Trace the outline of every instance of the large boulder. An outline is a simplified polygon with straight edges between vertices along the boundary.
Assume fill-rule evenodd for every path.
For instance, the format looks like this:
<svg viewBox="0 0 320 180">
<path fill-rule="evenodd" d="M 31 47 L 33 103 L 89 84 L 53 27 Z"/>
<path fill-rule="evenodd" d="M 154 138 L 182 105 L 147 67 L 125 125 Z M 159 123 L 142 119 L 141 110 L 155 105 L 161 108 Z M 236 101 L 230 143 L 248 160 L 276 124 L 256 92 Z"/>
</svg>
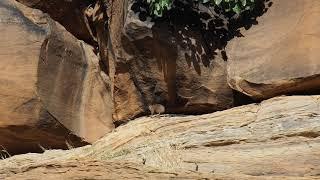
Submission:
<svg viewBox="0 0 320 180">
<path fill-rule="evenodd" d="M 48 148 L 67 148 L 66 141 L 72 140 L 72 144 L 77 146 L 83 144 L 81 139 L 69 134 L 75 134 L 89 142 L 93 141 L 113 128 L 111 116 L 107 107 L 110 105 L 107 100 L 108 92 L 105 85 L 100 76 L 100 71 L 97 58 L 93 53 L 91 48 L 76 39 L 61 26 L 37 10 L 26 8 L 12 0 L 1 0 L 0 5 L 0 32 L 1 36 L 0 47 L 0 83 L 0 145 L 10 152 L 16 153 L 34 151 L 39 150 L 39 145 Z M 59 111 L 53 104 L 59 104 L 59 108 L 65 111 Z M 72 121 L 69 117 L 73 117 Z"/>
<path fill-rule="evenodd" d="M 319 176 L 320 170 L 320 123 L 319 119 L 320 105 L 320 96 L 284 96 L 274 98 L 264 101 L 260 104 L 252 104 L 210 114 L 198 116 L 176 116 L 156 118 L 142 118 L 138 119 L 118 128 L 116 132 L 110 134 L 91 146 L 84 148 L 76 153 L 76 157 L 88 157 L 93 156 L 99 159 L 113 159 L 129 161 L 168 170 L 180 170 L 219 174 L 241 174 L 253 176 L 293 176 L 298 177 Z"/>
<path fill-rule="evenodd" d="M 208 47 L 210 43 L 209 39 L 203 31 L 200 31 L 203 25 L 200 21 L 200 15 L 190 10 L 185 12 L 179 11 L 182 15 L 173 20 L 174 26 L 168 20 L 151 22 L 149 17 L 142 17 L 138 15 L 144 13 L 134 10 L 141 6 L 132 1 L 120 0 L 113 2 L 112 8 L 109 13 L 113 15 L 110 21 L 110 30 L 111 44 L 114 51 L 108 54 L 107 64 L 110 69 L 110 77 L 113 84 L 114 110 L 114 120 L 119 121 L 134 117 L 140 114 L 148 114 L 148 105 L 156 103 L 165 105 L 167 113 L 190 113 L 194 114 L 211 112 L 226 109 L 233 106 L 233 94 L 226 82 L 226 62 L 220 57 L 216 56 L 212 49 Z M 191 21 L 198 19 L 196 22 Z M 186 14 L 187 18 L 183 18 Z M 196 23 L 195 28 L 193 24 Z"/>
<path fill-rule="evenodd" d="M 272 5 L 267 12 L 262 17 L 258 18 L 258 25 L 253 27 L 247 31 L 242 31 L 243 37 L 232 40 L 227 47 L 227 51 L 229 55 L 228 66 L 228 80 L 229 84 L 232 88 L 256 99 L 265 99 L 282 94 L 307 93 L 320 90 L 320 41 L 319 37 L 320 33 L 320 21 L 317 20 L 320 14 L 320 2 L 316 0 L 303 1 L 299 0 L 284 1 L 282 0 L 274 0 L 268 4 Z"/>
<path fill-rule="evenodd" d="M 43 154 L 31 155 L 19 155 L 0 162 L 0 178 L 11 177 L 15 179 L 26 176 L 36 179 L 38 175 L 46 173 L 48 177 L 56 175 L 56 179 L 61 179 L 69 177 L 74 173 L 74 177 L 78 177 L 79 172 L 85 171 L 87 173 L 81 175 L 86 176 L 91 172 L 91 178 L 98 174 L 103 178 L 107 175 L 111 178 L 115 175 L 122 174 L 124 179 L 132 176 L 125 176 L 128 172 L 135 174 L 130 170 L 140 170 L 151 167 L 158 170 L 148 179 L 155 179 L 159 172 L 168 172 L 175 173 L 174 177 L 179 177 L 181 172 L 208 174 L 213 176 L 209 178 L 225 179 L 229 177 L 233 179 L 319 179 L 320 169 L 320 123 L 319 119 L 320 105 L 320 96 L 291 96 L 289 97 L 279 97 L 264 101 L 260 104 L 252 104 L 206 115 L 192 116 L 166 116 L 158 118 L 143 117 L 119 127 L 114 131 L 92 145 L 65 151 L 47 151 Z M 150 171 L 140 171 L 148 177 Z M 108 167 L 109 163 L 114 165 L 111 172 Z M 119 169 L 125 168 L 119 173 L 115 173 Z M 127 162 L 121 166 L 117 164 Z"/>
<path fill-rule="evenodd" d="M 103 135 L 111 131 L 114 127 L 112 117 L 112 106 L 113 106 L 110 89 L 104 79 L 106 75 L 100 68 L 98 57 L 94 54 L 92 48 L 84 43 L 79 41 L 68 32 L 64 30 L 64 28 L 53 22 L 51 26 L 52 30 L 42 45 L 39 59 L 37 77 L 37 93 L 45 108 L 60 122 L 77 135 L 83 138 L 88 142 L 94 142 Z"/>
<path fill-rule="evenodd" d="M 1 84 L 0 89 L 0 140 L 1 150 L 3 148 L 11 154 L 35 151 L 41 151 L 40 146 L 47 148 L 67 148 L 65 140 L 69 141 L 71 136 L 73 141 L 77 146 L 81 144 L 81 140 L 70 135 L 70 131 L 55 119 L 43 106 L 40 99 L 37 94 L 37 70 L 40 51 L 43 42 L 46 37 L 48 27 L 42 27 L 34 23 L 29 19 L 24 16 L 13 1 L 5 0 L 0 2 L 0 14 L 1 18 L 0 27 L 1 36 L 0 47 L 0 55 L 1 63 L 0 80 Z M 30 15 L 39 13 L 36 11 L 30 10 L 25 12 Z M 39 18 L 37 22 L 42 22 L 43 18 Z"/>
<path fill-rule="evenodd" d="M 204 24 L 200 20 L 200 14 L 190 10 L 186 12 L 180 11 L 183 15 L 174 20 L 174 32 L 170 21 L 152 23 L 149 18 L 145 19 L 139 16 L 144 12 L 136 12 L 136 1 L 126 0 L 113 1 L 108 7 L 101 5 L 101 1 L 97 1 L 94 5 L 86 7 L 86 5 L 76 0 L 66 1 L 61 0 L 49 3 L 45 0 L 18 0 L 31 7 L 39 8 L 61 23 L 76 37 L 84 39 L 75 29 L 87 29 L 92 38 L 99 45 L 99 55 L 102 60 L 113 100 L 113 118 L 116 124 L 143 114 L 148 114 L 148 105 L 156 103 L 163 104 L 166 108 L 166 113 L 206 113 L 229 108 L 233 106 L 233 94 L 226 82 L 226 63 L 221 57 L 215 56 L 214 48 L 210 48 L 215 38 L 208 30 L 203 28 Z M 73 20 L 78 23 L 79 19 L 84 19 L 84 25 L 72 24 Z M 74 14 L 79 14 L 78 20 Z M 196 26 L 192 25 L 196 19 Z M 73 13 L 69 18 L 68 13 Z M 188 18 L 182 17 L 188 14 Z"/>
<path fill-rule="evenodd" d="M 90 0 L 86 1 L 80 0 L 56 0 L 52 1 L 48 0 L 16 0 L 19 2 L 29 7 L 39 9 L 44 12 L 49 14 L 51 18 L 63 25 L 66 29 L 79 39 L 83 40 L 87 43 L 94 45 L 96 43 L 92 36 L 92 32 L 90 30 L 89 25 L 85 16 L 84 12 L 87 7 L 91 2 Z"/>
</svg>

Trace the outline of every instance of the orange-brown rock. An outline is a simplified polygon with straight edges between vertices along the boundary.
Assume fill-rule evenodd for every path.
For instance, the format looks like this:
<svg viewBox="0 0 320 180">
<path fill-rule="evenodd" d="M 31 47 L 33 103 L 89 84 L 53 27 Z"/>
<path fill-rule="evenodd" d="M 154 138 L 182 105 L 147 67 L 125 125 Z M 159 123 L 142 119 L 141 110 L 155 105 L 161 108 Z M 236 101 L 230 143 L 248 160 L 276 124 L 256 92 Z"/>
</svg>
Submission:
<svg viewBox="0 0 320 180">
<path fill-rule="evenodd" d="M 107 75 L 100 69 L 98 57 L 93 53 L 93 49 L 84 43 L 79 41 L 68 32 L 64 30 L 61 26 L 54 24 L 51 33 L 42 45 L 38 66 L 37 79 L 37 91 L 43 105 L 56 119 L 77 135 L 84 138 L 87 142 L 94 142 L 105 134 L 111 131 L 114 127 L 112 117 L 112 100 L 110 90 L 103 78 Z"/>
<path fill-rule="evenodd" d="M 320 2 L 316 0 L 303 1 L 299 0 L 283 1 L 285 0 L 274 0 L 269 2 L 270 7 L 266 14 L 258 19 L 258 25 L 253 27 L 247 31 L 242 31 L 244 37 L 233 39 L 227 48 L 229 54 L 228 67 L 228 82 L 231 87 L 256 99 L 266 99 L 277 95 L 284 94 L 319 92 L 320 88 L 320 37 L 320 21 L 317 20 L 320 14 Z"/>
<path fill-rule="evenodd" d="M 138 13 L 133 10 L 136 5 L 130 0 L 127 8 L 123 0 L 113 2 L 111 12 L 114 16 L 111 18 L 110 27 L 112 44 L 115 57 L 109 52 L 108 61 L 112 70 L 110 76 L 113 82 L 114 112 L 114 120 L 124 120 L 134 117 L 140 114 L 148 114 L 148 105 L 155 103 L 165 105 L 167 113 L 174 113 L 197 114 L 226 109 L 233 106 L 233 94 L 226 82 L 226 63 L 220 58 L 213 55 L 206 38 L 197 28 L 200 28 L 200 24 L 194 29 L 191 28 L 191 21 L 185 21 L 178 16 L 172 29 L 170 23 L 165 21 L 151 22 L 149 18 L 139 18 Z M 198 16 L 188 11 L 184 15 L 188 16 L 186 19 L 196 18 Z"/>
<path fill-rule="evenodd" d="M 159 118 L 142 117 L 119 127 L 114 131 L 92 145 L 64 151 L 63 150 L 47 151 L 42 154 L 29 154 L 16 156 L 0 161 L 0 178 L 9 177 L 13 179 L 27 177 L 34 179 L 41 179 L 43 174 L 56 179 L 83 178 L 95 179 L 99 176 L 105 180 L 108 175 L 110 179 L 144 177 L 148 179 L 168 178 L 165 172 L 175 175 L 172 177 L 193 178 L 250 179 L 319 179 L 320 169 L 320 123 L 319 119 L 320 105 L 320 96 L 292 96 L 290 97 L 279 97 L 264 101 L 260 104 L 252 104 L 206 115 L 190 116 L 163 116 Z"/>
<path fill-rule="evenodd" d="M 91 32 L 86 18 L 84 12 L 87 7 L 90 3 L 90 1 L 76 0 L 56 0 L 52 1 L 48 0 L 16 0 L 19 2 L 29 7 L 39 9 L 44 12 L 49 14 L 51 18 L 60 23 L 70 32 L 79 39 L 83 40 L 87 43 L 92 44 L 96 44 L 92 36 L 92 32 Z"/>
<path fill-rule="evenodd" d="M 255 176 L 293 176 L 298 177 L 311 176 L 318 177 L 320 172 L 320 113 L 320 96 L 293 96 L 291 97 L 279 97 L 264 101 L 260 104 L 252 104 L 210 114 L 198 116 L 164 116 L 160 118 L 141 118 L 120 127 L 114 132 L 106 136 L 90 147 L 86 147 L 76 153 L 75 157 L 94 157 L 100 159 L 109 159 L 134 162 L 162 169 L 173 170 L 197 171 L 205 173 L 230 174 L 241 174 Z"/>
<path fill-rule="evenodd" d="M 108 4 L 102 5 L 100 0 L 89 6 L 77 0 L 65 1 L 57 1 L 49 3 L 45 0 L 18 0 L 26 5 L 40 9 L 62 24 L 68 30 L 78 38 L 90 37 L 76 31 L 80 29 L 88 31 L 95 44 L 99 44 L 99 54 L 105 67 L 108 81 L 110 86 L 113 104 L 113 118 L 116 124 L 120 121 L 124 121 L 143 114 L 148 114 L 148 105 L 155 103 L 163 104 L 169 113 L 206 113 L 229 108 L 233 106 L 233 94 L 226 82 L 226 62 L 221 59 L 213 56 L 214 52 L 207 44 L 210 44 L 204 34 L 195 28 L 187 30 L 185 28 L 191 26 L 192 20 L 176 26 L 175 32 L 171 32 L 170 22 L 159 22 L 154 25 L 149 20 L 144 20 L 138 17 L 139 13 L 132 11 L 134 2 L 125 0 L 113 1 Z M 188 11 L 184 15 L 190 15 L 189 19 L 196 18 L 196 14 Z M 197 22 L 200 29 L 202 23 Z"/>
<path fill-rule="evenodd" d="M 106 101 L 108 94 L 98 64 L 98 59 L 89 47 L 75 38 L 60 25 L 37 10 L 33 10 L 11 0 L 1 0 L 0 5 L 0 32 L 1 36 L 0 47 L 0 83 L 0 145 L 10 152 L 26 152 L 40 150 L 39 145 L 48 148 L 67 148 L 66 141 L 74 141 L 75 145 L 82 141 L 69 134 L 75 134 L 91 142 L 102 136 L 113 128 L 110 109 L 111 104 Z"/>
</svg>

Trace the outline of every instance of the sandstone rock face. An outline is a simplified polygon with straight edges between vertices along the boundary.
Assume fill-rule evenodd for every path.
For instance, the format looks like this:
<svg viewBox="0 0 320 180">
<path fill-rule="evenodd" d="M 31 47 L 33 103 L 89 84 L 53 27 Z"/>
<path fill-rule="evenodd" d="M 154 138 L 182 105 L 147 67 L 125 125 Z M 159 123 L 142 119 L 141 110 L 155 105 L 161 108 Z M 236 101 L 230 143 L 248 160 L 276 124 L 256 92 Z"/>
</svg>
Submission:
<svg viewBox="0 0 320 180">
<path fill-rule="evenodd" d="M 119 14 L 116 16 L 112 17 L 110 24 L 112 45 L 116 57 L 109 55 L 109 63 L 113 61 L 114 74 L 110 75 L 114 85 L 113 93 L 114 99 L 114 120 L 121 120 L 137 116 L 136 115 L 148 113 L 147 106 L 154 103 L 163 104 L 166 108 L 166 112 L 171 113 L 203 113 L 230 108 L 233 104 L 233 96 L 231 88 L 229 88 L 226 82 L 226 63 L 219 57 L 214 58 L 213 53 L 210 48 L 207 47 L 208 43 L 206 38 L 198 29 L 201 25 L 194 28 L 180 17 L 176 20 L 173 30 L 168 22 L 150 22 L 150 19 L 140 20 L 137 12 L 133 11 L 135 4 L 130 0 L 125 8 L 126 1 L 121 0 L 113 3 L 111 14 Z M 186 15 L 193 12 L 187 12 L 183 15 Z M 192 15 L 187 18 L 194 18 Z M 184 23 L 179 24 L 180 20 Z"/>
<path fill-rule="evenodd" d="M 217 179 L 215 178 L 232 179 L 227 176 L 208 174 L 193 172 L 168 172 L 148 167 L 142 166 L 139 164 L 130 163 L 126 162 L 108 161 L 109 162 L 89 160 L 84 161 L 74 160 L 67 160 L 63 162 L 52 162 L 40 165 L 31 164 L 23 167 L 23 168 L 14 167 L 1 169 L 0 172 L 0 178 L 9 180 L 10 179 L 16 180 L 19 179 L 26 179 L 26 177 L 36 180 L 45 177 L 48 179 Z"/>
<path fill-rule="evenodd" d="M 0 161 L 0 177 L 8 177 L 17 178 L 30 175 L 34 177 L 45 172 L 51 176 L 63 177 L 86 169 L 84 176 L 91 172 L 93 177 L 97 174 L 104 175 L 99 167 L 105 167 L 106 173 L 114 174 L 119 168 L 134 167 L 129 170 L 136 170 L 149 177 L 149 173 L 143 170 L 149 167 L 159 169 L 155 172 L 169 172 L 176 173 L 178 178 L 183 171 L 191 175 L 195 172 L 210 176 L 203 176 L 208 178 L 265 179 L 318 179 L 320 172 L 320 114 L 320 96 L 294 96 L 292 97 L 279 97 L 264 101 L 260 104 L 253 104 L 239 107 L 228 110 L 200 116 L 163 116 L 159 118 L 140 118 L 116 129 L 94 144 L 66 151 L 47 151 L 43 154 L 20 155 Z M 127 169 L 119 173 L 126 177 Z M 110 171 L 108 163 L 112 163 L 114 168 Z M 138 173 L 129 171 L 134 174 Z M 156 176 L 160 174 L 152 174 Z"/>
<path fill-rule="evenodd" d="M 50 113 L 69 129 L 77 135 L 84 138 L 89 142 L 93 142 L 98 139 L 103 135 L 111 131 L 114 127 L 112 119 L 112 99 L 106 84 L 103 79 L 104 74 L 99 67 L 99 61 L 97 57 L 93 52 L 92 48 L 79 41 L 68 32 L 61 27 L 55 24 L 52 32 L 48 37 L 42 46 L 38 68 L 37 81 L 38 94 L 43 104 Z"/>
<path fill-rule="evenodd" d="M 149 167 L 134 163 L 114 161 L 102 161 L 92 160 L 65 160 L 61 162 L 52 162 L 40 164 L 29 164 L 22 167 L 15 166 L 7 167 L 3 165 L 7 162 L 1 162 L 0 178 L 8 180 L 23 180 L 27 177 L 34 180 L 43 179 L 44 176 L 47 179 L 205 179 L 219 179 L 230 180 L 237 179 L 244 180 L 251 179 L 255 180 L 257 179 L 288 180 L 290 179 L 295 180 L 297 177 L 271 176 L 262 178 L 238 174 L 225 174 L 201 173 L 193 171 L 189 172 L 181 171 L 166 171 Z M 301 180 L 312 179 L 312 177 L 300 177 Z"/>
<path fill-rule="evenodd" d="M 32 119 L 39 114 L 36 107 L 39 106 L 40 101 L 37 98 L 35 85 L 37 80 L 37 66 L 41 44 L 45 37 L 46 30 L 32 23 L 25 17 L 22 14 L 14 5 L 13 1 L 1 1 L 0 4 L 1 21 L 0 28 L 2 38 L 0 46 L 1 62 L 1 84 L 0 88 L 1 94 L 1 125 L 7 125 L 7 123 L 14 125 L 24 124 L 26 122 L 33 122 Z"/>
<path fill-rule="evenodd" d="M 93 40 L 92 33 L 90 29 L 86 19 L 84 13 L 85 8 L 89 5 L 89 1 L 75 0 L 57 0 L 53 1 L 47 0 L 16 0 L 19 2 L 29 7 L 39 9 L 44 12 L 49 14 L 51 18 L 60 23 L 70 32 L 76 37 L 90 44 L 95 44 L 95 41 Z"/>
<path fill-rule="evenodd" d="M 49 28 L 41 23 L 43 18 L 32 21 L 23 15 L 23 13 L 16 7 L 20 5 L 14 3 L 14 1 L 5 0 L 0 2 L 0 18 L 1 16 L 0 27 L 1 38 L 0 45 L 0 57 L 1 61 L 0 66 L 1 70 L 0 75 L 0 80 L 1 84 L 0 89 L 0 140 L 1 150 L 5 149 L 10 153 L 20 153 L 34 151 L 41 151 L 40 146 L 47 148 L 67 148 L 66 141 L 71 141 L 76 147 L 84 143 L 73 135 L 46 110 L 43 106 L 40 99 L 37 94 L 37 70 L 40 51 L 42 43 L 48 32 Z M 39 14 L 40 12 L 28 9 L 25 13 L 31 16 L 33 14 Z"/>
<path fill-rule="evenodd" d="M 231 87 L 256 99 L 263 99 L 275 96 L 280 94 L 293 93 L 304 91 L 310 91 L 319 90 L 320 84 L 319 73 L 320 75 L 320 41 L 319 37 L 320 33 L 320 22 L 316 20 L 319 16 L 320 2 L 316 0 L 303 1 L 297 0 L 288 1 L 278 0 L 274 0 L 272 5 L 268 12 L 258 19 L 259 24 L 247 31 L 242 32 L 244 37 L 235 39 L 231 41 L 227 48 L 229 54 L 228 67 L 228 82 Z"/>
<path fill-rule="evenodd" d="M 84 151 L 85 156 L 92 156 L 103 159 L 114 159 L 130 161 L 168 170 L 185 169 L 183 170 L 222 174 L 242 174 L 254 176 L 297 176 L 301 177 L 308 176 L 319 176 L 320 170 L 320 114 L 320 96 L 297 96 L 295 97 L 280 97 L 271 99 L 258 104 L 248 105 L 206 115 L 197 116 L 150 118 L 141 118 L 118 128 L 116 132 L 110 134 Z M 99 148 L 104 150 L 99 152 Z"/>
<path fill-rule="evenodd" d="M 233 94 L 226 82 L 226 62 L 219 58 L 214 58 L 213 53 L 208 45 L 207 39 L 197 28 L 202 25 L 198 24 L 196 28 L 185 30 L 192 24 L 177 24 L 173 33 L 169 23 L 159 22 L 154 25 L 148 21 L 140 20 L 137 12 L 132 11 L 133 1 L 124 0 L 114 1 L 107 8 L 98 1 L 93 5 L 88 7 L 80 0 L 48 2 L 44 0 L 20 0 L 18 1 L 48 13 L 51 17 L 61 23 L 69 31 L 78 38 L 83 39 L 92 44 L 98 44 L 100 57 L 105 67 L 113 101 L 113 118 L 116 124 L 122 121 L 126 121 L 142 114 L 148 114 L 147 105 L 158 103 L 166 105 L 166 112 L 175 113 L 203 113 L 230 108 L 233 104 Z M 89 33 L 80 33 L 78 29 L 84 29 Z M 193 18 L 198 15 L 193 14 L 188 18 Z M 108 23 L 110 28 L 105 28 Z M 107 16 L 112 18 L 108 20 Z"/>
<path fill-rule="evenodd" d="M 0 32 L 1 36 L 0 47 L 0 83 L 0 145 L 9 151 L 14 153 L 34 151 L 39 151 L 39 145 L 48 148 L 67 148 L 66 141 L 74 141 L 70 143 L 78 147 L 80 140 L 69 134 L 75 133 L 89 141 L 93 141 L 113 128 L 111 116 L 106 107 L 110 105 L 104 99 L 108 95 L 101 77 L 97 63 L 97 58 L 87 46 L 80 42 L 55 22 L 38 11 L 24 7 L 20 4 L 10 0 L 2 0 L 0 4 Z M 75 117 L 72 121 L 52 104 L 59 103 L 59 108 L 68 111 L 69 116 Z M 62 124 L 67 125 L 68 130 Z M 61 68 L 62 63 L 65 69 Z"/>
</svg>

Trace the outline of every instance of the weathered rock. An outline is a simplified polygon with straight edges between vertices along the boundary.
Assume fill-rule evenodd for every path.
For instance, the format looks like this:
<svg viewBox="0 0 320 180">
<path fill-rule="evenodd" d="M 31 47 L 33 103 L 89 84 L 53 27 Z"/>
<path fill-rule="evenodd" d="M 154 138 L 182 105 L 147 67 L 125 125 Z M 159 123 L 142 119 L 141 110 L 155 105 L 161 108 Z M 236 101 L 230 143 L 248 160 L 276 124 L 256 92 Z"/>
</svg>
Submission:
<svg viewBox="0 0 320 180">
<path fill-rule="evenodd" d="M 39 9 L 44 12 L 49 14 L 51 18 L 60 23 L 70 32 L 79 39 L 83 40 L 87 43 L 92 44 L 96 44 L 95 40 L 94 40 L 86 18 L 84 12 L 87 7 L 91 1 L 75 0 L 56 0 L 52 1 L 48 0 L 16 0 L 19 2 L 29 7 Z"/>
<path fill-rule="evenodd" d="M 114 127 L 112 117 L 112 98 L 106 84 L 103 79 L 104 74 L 99 65 L 99 61 L 92 48 L 79 41 L 68 32 L 60 27 L 56 26 L 52 32 L 48 37 L 42 46 L 38 68 L 37 80 L 38 94 L 43 104 L 50 113 L 55 117 L 64 125 L 78 136 L 82 137 L 89 142 L 94 142 L 103 135 L 111 131 Z"/>
<path fill-rule="evenodd" d="M 191 29 L 191 21 L 186 21 L 181 17 L 177 17 L 173 29 L 168 21 L 150 22 L 149 18 L 144 21 L 139 19 L 138 14 L 132 10 L 134 5 L 132 1 L 128 1 L 128 7 L 125 7 L 126 4 L 124 0 L 114 1 L 110 14 L 113 15 L 110 21 L 110 30 L 111 40 L 115 57 L 109 52 L 107 63 L 110 69 L 110 77 L 113 84 L 114 110 L 114 120 L 119 121 L 134 117 L 140 114 L 148 114 L 147 106 L 154 103 L 163 104 L 166 108 L 166 112 L 175 113 L 191 113 L 193 114 L 211 112 L 226 109 L 232 107 L 233 103 L 233 96 L 231 88 L 229 88 L 226 82 L 226 63 L 219 57 L 214 58 L 213 53 L 208 46 L 207 40 L 199 29 L 202 24 L 197 24 L 197 27 Z M 188 15 L 187 19 L 194 18 L 199 15 L 188 11 L 184 15 Z"/>
<path fill-rule="evenodd" d="M 254 104 L 206 115 L 197 116 L 150 118 L 141 118 L 120 127 L 115 132 L 108 135 L 87 149 L 84 148 L 85 155 L 103 159 L 114 159 L 130 161 L 169 170 L 182 169 L 191 171 L 210 172 L 229 174 L 243 174 L 257 176 L 274 176 L 278 175 L 287 176 L 319 176 L 320 172 L 320 96 L 297 96 L 295 97 L 279 97 L 265 101 L 260 104 Z"/>
<path fill-rule="evenodd" d="M 35 151 L 41 151 L 39 146 L 57 148 L 67 148 L 66 141 L 72 139 L 77 147 L 79 144 L 80 140 L 73 137 L 67 129 L 62 125 L 42 106 L 41 101 L 37 95 L 37 90 L 36 86 L 37 78 L 37 66 L 41 44 L 45 37 L 46 33 L 46 29 L 38 26 L 25 17 L 17 8 L 13 2 L 5 0 L 0 2 L 0 15 L 1 19 L 0 26 L 1 37 L 0 46 L 0 55 L 1 63 L 0 80 L 1 84 L 0 89 L 0 140 L 1 150 L 5 149 L 11 154 Z"/>
<path fill-rule="evenodd" d="M 274 179 L 278 180 L 289 179 L 297 179 L 294 177 L 272 176 L 262 178 L 238 174 L 225 174 L 201 173 L 193 171 L 189 172 L 179 171 L 166 171 L 145 166 L 139 164 L 115 161 L 98 161 L 88 159 L 90 160 L 67 160 L 60 162 L 52 162 L 41 164 L 31 164 L 21 167 L 17 166 L 5 167 L 6 162 L 1 162 L 0 178 L 9 180 L 26 179 L 26 177 L 34 180 L 46 178 L 47 179 L 204 179 L 225 179 L 223 180 L 239 179 L 243 180 L 250 179 Z M 313 179 L 310 177 L 301 177 L 300 180 L 309 179 Z"/>
<path fill-rule="evenodd" d="M 320 83 L 320 44 L 320 22 L 316 20 L 319 16 L 320 2 L 316 0 L 303 1 L 299 0 L 286 1 L 280 0 L 274 0 L 268 4 L 274 4 L 269 8 L 268 12 L 258 19 L 259 24 L 247 31 L 242 32 L 244 37 L 233 39 L 226 49 L 229 55 L 228 66 L 228 81 L 231 87 L 256 99 L 263 99 L 272 97 L 282 94 L 291 94 L 312 91 L 319 91 Z"/>
<path fill-rule="evenodd" d="M 1 36 L 0 47 L 0 83 L 0 145 L 11 153 L 20 153 L 41 150 L 38 145 L 48 148 L 67 148 L 66 140 L 77 146 L 83 144 L 80 139 L 68 134 L 75 133 L 89 141 L 93 141 L 113 128 L 111 114 L 107 108 L 110 104 L 106 100 L 108 93 L 105 89 L 105 85 L 100 76 L 100 71 L 97 58 L 87 46 L 77 40 L 60 25 L 44 15 L 39 11 L 24 7 L 20 4 L 11 0 L 1 0 L 0 5 L 0 32 Z M 53 105 L 60 103 L 58 109 Z M 74 117 L 71 121 L 70 116 Z M 69 130 L 62 125 L 63 123 Z"/>
<path fill-rule="evenodd" d="M 217 40 L 219 35 L 213 35 L 213 31 L 203 27 L 212 25 L 213 19 L 208 21 L 206 26 L 200 19 L 201 15 L 191 10 L 178 12 L 177 18 L 173 22 L 161 21 L 154 23 L 150 22 L 150 18 L 144 19 L 140 17 L 133 6 L 137 6 L 130 0 L 113 1 L 108 7 L 101 5 L 101 1 L 97 1 L 95 5 L 88 6 L 76 0 L 68 2 L 61 0 L 50 3 L 44 0 L 39 1 L 29 0 L 19 0 L 29 6 L 41 9 L 63 25 L 78 38 L 84 39 L 85 35 L 79 35 L 76 30 L 89 28 L 88 32 L 97 43 L 99 47 L 99 55 L 104 65 L 113 100 L 113 117 L 115 124 L 135 117 L 142 114 L 148 114 L 147 105 L 157 103 L 166 105 L 166 112 L 175 113 L 195 114 L 206 113 L 229 108 L 233 106 L 233 95 L 232 90 L 226 82 L 226 63 L 213 51 L 224 46 Z M 69 21 L 79 22 L 79 18 L 84 24 L 74 24 Z M 63 18 L 69 13 L 74 13 L 68 19 Z M 78 18 L 73 15 L 78 14 Z M 218 29 L 222 31 L 226 29 Z"/>
<path fill-rule="evenodd" d="M 208 174 L 193 172 L 169 172 L 144 166 L 137 164 L 125 162 L 110 161 L 106 162 L 102 161 L 86 160 L 66 160 L 62 162 L 52 162 L 44 164 L 32 164 L 26 165 L 22 167 L 7 167 L 3 166 L 4 162 L 1 166 L 0 175 L 0 179 L 26 179 L 27 176 L 30 179 L 43 179 L 44 176 L 47 179 L 222 179 L 231 179 L 231 177 L 226 175 L 218 175 Z"/>
<path fill-rule="evenodd" d="M 98 167 L 95 172 L 89 161 L 88 166 L 67 166 L 75 158 L 82 162 L 94 159 L 101 163 L 106 160 L 113 163 L 118 169 L 118 163 L 125 162 L 134 163 L 137 169 L 151 167 L 160 169 L 156 172 L 194 172 L 239 178 L 250 179 L 288 179 L 318 179 L 320 172 L 320 96 L 297 96 L 293 97 L 280 97 L 271 99 L 258 104 L 253 104 L 210 114 L 198 116 L 164 116 L 160 118 L 140 118 L 118 128 L 94 144 L 66 151 L 47 151 L 43 154 L 20 155 L 0 161 L 0 174 L 15 177 L 46 172 L 50 174 L 56 172 L 68 175 L 65 169 L 70 169 L 70 173 L 80 171 L 78 168 L 94 173 L 101 174 Z M 54 170 L 50 170 L 52 166 L 58 167 Z M 147 172 L 141 172 L 147 176 Z M 106 167 L 102 164 L 98 166 Z"/>
</svg>

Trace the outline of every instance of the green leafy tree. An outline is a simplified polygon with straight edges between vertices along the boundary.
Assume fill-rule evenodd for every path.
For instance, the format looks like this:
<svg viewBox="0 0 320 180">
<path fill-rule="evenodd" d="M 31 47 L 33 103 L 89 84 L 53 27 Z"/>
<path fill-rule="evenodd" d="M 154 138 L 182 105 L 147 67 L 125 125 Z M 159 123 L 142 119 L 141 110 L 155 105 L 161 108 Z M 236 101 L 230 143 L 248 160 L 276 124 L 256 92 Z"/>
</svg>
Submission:
<svg viewBox="0 0 320 180">
<path fill-rule="evenodd" d="M 172 5 L 174 0 L 146 0 L 149 5 L 150 3 L 150 10 L 152 14 L 157 16 L 160 17 L 161 17 L 164 11 L 171 9 Z"/>
<path fill-rule="evenodd" d="M 195 4 L 197 3 L 201 3 L 209 5 L 217 6 L 219 7 L 226 12 L 233 12 L 237 14 L 241 14 L 243 11 L 250 10 L 254 7 L 254 4 L 256 0 L 191 0 L 190 2 Z M 169 10 L 172 8 L 174 1 L 179 1 L 177 0 L 145 0 L 149 5 L 150 10 L 151 14 L 155 15 L 156 16 L 161 17 L 165 11 Z"/>
</svg>

